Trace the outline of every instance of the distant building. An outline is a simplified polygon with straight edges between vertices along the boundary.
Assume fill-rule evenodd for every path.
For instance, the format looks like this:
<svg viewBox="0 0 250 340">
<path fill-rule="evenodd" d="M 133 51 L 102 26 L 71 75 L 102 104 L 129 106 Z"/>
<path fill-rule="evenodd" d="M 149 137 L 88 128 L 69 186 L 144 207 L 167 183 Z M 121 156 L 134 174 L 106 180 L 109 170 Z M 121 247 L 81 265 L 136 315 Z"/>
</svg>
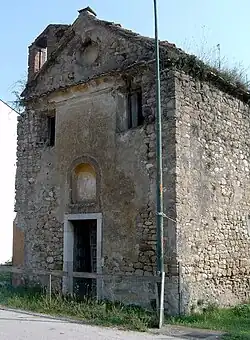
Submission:
<svg viewBox="0 0 250 340">
<path fill-rule="evenodd" d="M 16 157 L 17 133 L 17 113 L 0 100 L 0 157 L 1 161 L 0 172 L 0 186 L 1 190 L 0 203 L 0 214 L 1 218 L 0 229 L 0 264 L 12 258 L 12 239 L 13 221 L 15 217 L 14 209 L 15 187 Z"/>
<path fill-rule="evenodd" d="M 96 272 L 110 275 L 111 280 L 64 281 L 64 289 L 70 291 L 78 284 L 81 293 L 149 306 L 155 298 L 155 285 L 149 280 L 156 271 L 155 182 L 156 178 L 155 129 L 155 59 L 154 40 L 138 35 L 115 24 L 97 19 L 93 11 L 88 8 L 81 11 L 73 25 L 49 25 L 29 48 L 29 81 L 23 94 L 27 109 L 18 121 L 18 157 L 16 181 L 16 206 L 18 230 L 24 230 L 24 264 L 27 269 L 58 269 L 73 272 Z M 161 65 L 163 152 L 165 230 L 166 311 L 172 314 L 203 308 L 207 303 L 232 304 L 250 299 L 250 147 L 249 136 L 250 126 L 249 93 L 240 87 L 229 83 L 195 59 L 168 42 L 160 42 Z M 116 280 L 117 273 L 124 277 Z"/>
</svg>

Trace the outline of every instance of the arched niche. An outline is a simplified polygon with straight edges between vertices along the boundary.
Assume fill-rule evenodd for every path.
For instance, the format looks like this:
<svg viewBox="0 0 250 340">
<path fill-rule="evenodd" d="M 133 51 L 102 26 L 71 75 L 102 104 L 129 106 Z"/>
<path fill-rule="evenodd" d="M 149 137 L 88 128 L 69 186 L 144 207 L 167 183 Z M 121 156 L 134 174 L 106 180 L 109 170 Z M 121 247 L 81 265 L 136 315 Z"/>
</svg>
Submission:
<svg viewBox="0 0 250 340">
<path fill-rule="evenodd" d="M 96 172 L 94 168 L 91 164 L 87 163 L 81 163 L 74 167 L 72 175 L 72 197 L 73 203 L 90 202 L 92 202 L 96 200 L 97 190 L 97 179 Z"/>
</svg>

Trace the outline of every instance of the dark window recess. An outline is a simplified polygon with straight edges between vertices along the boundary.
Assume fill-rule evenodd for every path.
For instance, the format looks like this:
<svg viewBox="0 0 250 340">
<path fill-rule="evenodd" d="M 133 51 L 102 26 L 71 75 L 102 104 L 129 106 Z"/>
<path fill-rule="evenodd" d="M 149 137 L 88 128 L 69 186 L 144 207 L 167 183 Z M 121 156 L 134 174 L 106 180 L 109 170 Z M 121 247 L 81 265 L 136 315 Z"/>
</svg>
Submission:
<svg viewBox="0 0 250 340">
<path fill-rule="evenodd" d="M 55 144 L 55 116 L 51 116 L 49 117 L 48 118 L 48 145 L 50 146 L 54 146 Z"/>
<path fill-rule="evenodd" d="M 144 120 L 144 118 L 142 112 L 142 94 L 140 90 L 132 92 L 128 95 L 128 127 L 129 129 L 137 127 L 143 124 Z"/>
</svg>

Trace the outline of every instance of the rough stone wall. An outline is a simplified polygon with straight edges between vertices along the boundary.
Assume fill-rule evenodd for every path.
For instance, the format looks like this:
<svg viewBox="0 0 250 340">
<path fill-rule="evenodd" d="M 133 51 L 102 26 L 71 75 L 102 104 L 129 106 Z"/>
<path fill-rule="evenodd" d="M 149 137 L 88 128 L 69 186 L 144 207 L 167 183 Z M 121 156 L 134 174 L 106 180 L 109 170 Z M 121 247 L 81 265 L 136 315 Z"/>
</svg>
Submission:
<svg viewBox="0 0 250 340">
<path fill-rule="evenodd" d="M 53 148 L 48 148 L 44 133 L 46 130 L 46 117 L 45 112 L 41 112 L 37 109 L 27 107 L 25 114 L 18 119 L 18 128 L 17 162 L 16 185 L 16 201 L 15 210 L 17 213 L 17 219 L 18 227 L 24 231 L 24 238 L 25 242 L 24 251 L 24 263 L 26 268 L 31 269 L 61 269 L 62 255 L 61 251 L 62 245 L 62 225 L 56 220 L 57 198 L 57 192 L 55 170 L 55 156 Z M 58 247 L 53 246 L 57 243 Z"/>
<path fill-rule="evenodd" d="M 163 179 L 164 189 L 163 198 L 164 212 L 167 216 L 164 220 L 164 255 L 165 271 L 166 275 L 165 280 L 165 313 L 174 315 L 179 313 L 178 272 L 176 241 L 176 225 L 174 222 L 176 219 L 176 120 L 175 116 L 176 108 L 175 79 L 173 71 L 167 69 L 161 72 L 161 103 L 162 125 L 162 146 L 163 168 Z M 148 170 L 150 183 L 149 192 L 149 212 L 150 220 L 144 223 L 143 228 L 143 240 L 145 239 L 142 249 L 145 247 L 151 247 L 152 256 L 151 261 L 153 266 L 153 270 L 156 271 L 156 255 L 155 251 L 156 247 L 156 137 L 155 126 L 156 108 L 155 95 L 156 91 L 155 84 L 155 73 L 153 68 L 147 77 L 142 77 L 147 85 L 146 88 L 145 98 L 147 98 L 144 108 L 148 118 L 153 123 L 148 125 L 146 130 L 148 135 L 146 139 L 148 164 L 146 166 Z M 144 253 L 141 260 L 145 261 Z"/>
<path fill-rule="evenodd" d="M 222 305 L 234 304 L 249 299 L 250 295 L 250 243 L 249 220 L 250 198 L 249 157 L 249 131 L 250 125 L 249 106 L 231 96 L 204 82 L 200 82 L 184 74 L 176 73 L 175 85 L 176 89 L 176 152 L 177 156 L 176 205 L 178 225 L 177 229 L 178 239 L 177 243 L 178 259 L 182 262 L 183 274 L 183 310 L 201 307 L 208 303 L 216 303 Z"/>
<path fill-rule="evenodd" d="M 24 265 L 24 232 L 22 228 L 20 228 L 18 224 L 16 218 L 13 224 L 13 250 L 12 263 L 14 267 L 23 267 Z M 13 274 L 12 277 L 12 285 L 14 286 L 18 286 L 22 285 L 23 281 L 23 279 L 21 275 L 17 274 Z"/>
</svg>

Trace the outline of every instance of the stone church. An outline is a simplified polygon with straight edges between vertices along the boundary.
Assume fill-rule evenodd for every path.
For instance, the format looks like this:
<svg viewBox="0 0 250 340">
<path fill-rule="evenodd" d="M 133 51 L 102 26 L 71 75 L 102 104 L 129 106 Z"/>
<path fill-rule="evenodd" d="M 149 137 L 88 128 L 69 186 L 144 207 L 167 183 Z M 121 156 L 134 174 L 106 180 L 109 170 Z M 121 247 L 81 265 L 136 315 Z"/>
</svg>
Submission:
<svg viewBox="0 0 250 340">
<path fill-rule="evenodd" d="M 125 29 L 115 23 L 99 20 L 89 7 L 79 11 L 79 16 L 72 25 L 49 25 L 29 47 L 28 70 L 28 81 L 23 94 L 25 112 L 18 120 L 18 138 L 16 184 L 15 226 L 23 236 L 23 260 L 19 264 L 28 269 L 59 270 L 113 275 L 114 281 L 77 280 L 82 293 L 148 306 L 155 298 L 153 276 L 156 270 L 155 182 L 156 178 L 155 127 L 155 59 L 154 40 Z M 187 312 L 208 303 L 215 303 L 222 306 L 242 302 L 250 298 L 250 126 L 249 93 L 236 84 L 229 83 L 213 70 L 168 42 L 162 41 L 160 45 L 163 147 L 164 210 L 167 217 L 164 222 L 164 241 L 166 281 L 165 294 L 166 311 L 170 313 Z M 74 282 L 65 280 L 64 290 L 74 289 Z"/>
</svg>

